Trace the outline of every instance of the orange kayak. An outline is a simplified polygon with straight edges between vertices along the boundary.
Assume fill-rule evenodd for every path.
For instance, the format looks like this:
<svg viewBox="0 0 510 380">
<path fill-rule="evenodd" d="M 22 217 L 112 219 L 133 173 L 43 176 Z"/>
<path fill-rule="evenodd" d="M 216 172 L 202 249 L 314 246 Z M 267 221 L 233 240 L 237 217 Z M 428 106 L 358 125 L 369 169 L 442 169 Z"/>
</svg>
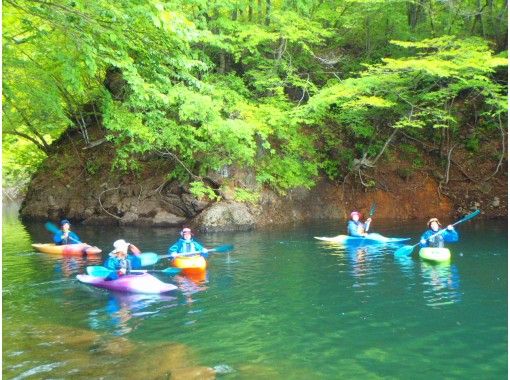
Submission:
<svg viewBox="0 0 510 380">
<path fill-rule="evenodd" d="M 73 255 L 90 255 L 99 254 L 103 251 L 97 247 L 89 245 L 85 243 L 74 244 L 60 245 L 56 245 L 52 243 L 43 243 L 39 244 L 32 244 L 32 247 L 40 252 L 50 254 Z"/>
<path fill-rule="evenodd" d="M 191 256 L 177 256 L 172 262 L 173 267 L 181 268 L 184 270 L 205 270 L 207 265 L 206 260 L 200 255 L 195 255 Z"/>
</svg>

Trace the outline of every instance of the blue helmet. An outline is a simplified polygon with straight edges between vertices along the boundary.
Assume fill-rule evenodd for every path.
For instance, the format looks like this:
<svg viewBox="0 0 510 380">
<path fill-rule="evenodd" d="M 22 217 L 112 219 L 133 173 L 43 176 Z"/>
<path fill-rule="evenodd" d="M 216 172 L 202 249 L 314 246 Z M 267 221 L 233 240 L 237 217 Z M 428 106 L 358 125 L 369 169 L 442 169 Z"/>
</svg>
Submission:
<svg viewBox="0 0 510 380">
<path fill-rule="evenodd" d="M 70 220 L 64 219 L 62 221 L 61 219 L 60 225 L 62 226 L 66 224 L 72 225 L 71 224 L 69 221 Z"/>
</svg>

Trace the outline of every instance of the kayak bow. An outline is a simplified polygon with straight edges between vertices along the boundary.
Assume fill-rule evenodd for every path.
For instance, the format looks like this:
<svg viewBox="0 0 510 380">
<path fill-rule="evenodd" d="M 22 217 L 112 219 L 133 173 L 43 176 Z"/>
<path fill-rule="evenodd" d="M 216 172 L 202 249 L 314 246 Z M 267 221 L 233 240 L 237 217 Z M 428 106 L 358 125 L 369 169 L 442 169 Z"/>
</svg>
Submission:
<svg viewBox="0 0 510 380">
<path fill-rule="evenodd" d="M 38 244 L 32 244 L 33 248 L 40 252 L 50 254 L 75 255 L 90 255 L 99 254 L 103 251 L 97 247 L 89 245 L 85 243 L 74 244 L 60 245 L 56 245 L 52 243 L 42 243 Z"/>
</svg>

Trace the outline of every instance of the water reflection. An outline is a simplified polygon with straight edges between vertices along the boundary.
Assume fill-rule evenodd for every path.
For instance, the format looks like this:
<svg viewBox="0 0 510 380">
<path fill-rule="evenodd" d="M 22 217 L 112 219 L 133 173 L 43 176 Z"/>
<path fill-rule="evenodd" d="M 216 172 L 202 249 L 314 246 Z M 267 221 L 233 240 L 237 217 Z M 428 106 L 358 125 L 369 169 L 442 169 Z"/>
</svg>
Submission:
<svg viewBox="0 0 510 380">
<path fill-rule="evenodd" d="M 173 307 L 177 305 L 177 299 L 175 296 L 165 295 L 141 294 L 129 294 L 125 293 L 109 292 L 106 301 L 106 305 L 102 308 L 94 310 L 88 313 L 89 326 L 94 330 L 106 330 L 117 336 L 128 334 L 137 328 L 145 316 L 157 314 L 163 309 L 169 307 Z"/>
<path fill-rule="evenodd" d="M 358 292 L 364 292 L 366 287 L 377 285 L 378 282 L 377 277 L 381 272 L 381 268 L 386 252 L 385 246 L 372 244 L 364 245 L 357 244 L 341 245 L 335 243 L 325 242 L 320 245 L 327 250 L 330 255 L 338 256 L 341 266 L 347 265 L 347 270 L 355 281 L 352 286 Z"/>
<path fill-rule="evenodd" d="M 427 306 L 436 307 L 457 303 L 461 301 L 460 282 L 460 277 L 458 269 L 456 265 L 449 263 L 443 263 L 433 264 L 425 261 L 421 261 L 420 266 L 423 283 L 423 294 Z"/>
<path fill-rule="evenodd" d="M 410 280 L 414 278 L 415 274 L 416 267 L 416 263 L 411 256 L 402 255 L 396 256 L 394 254 L 394 261 L 399 267 L 403 274 Z M 409 281 L 409 284 L 413 282 Z"/>
<path fill-rule="evenodd" d="M 208 281 L 207 274 L 207 270 L 193 271 L 186 270 L 182 272 L 182 274 L 174 277 L 174 282 L 184 297 L 187 304 L 191 304 L 194 302 L 193 295 L 200 292 L 207 290 L 207 285 Z"/>
<path fill-rule="evenodd" d="M 54 272 L 67 278 L 74 277 L 78 274 L 87 272 L 85 267 L 93 265 L 101 265 L 103 259 L 99 256 L 87 256 L 89 257 L 72 256 L 56 257 L 50 256 L 49 259 L 54 259 L 56 262 L 54 266 Z"/>
<path fill-rule="evenodd" d="M 407 279 L 405 283 L 408 290 L 412 290 L 417 284 L 421 284 L 426 305 L 432 307 L 438 307 L 459 302 L 461 301 L 460 276 L 456 265 L 449 263 L 431 263 L 421 260 L 417 261 L 411 257 L 394 257 L 393 261 L 400 269 Z M 365 293 L 368 288 L 379 284 L 379 279 L 385 270 L 383 266 L 387 254 L 391 254 L 400 246 L 396 245 L 368 245 L 364 246 L 334 245 L 328 243 L 323 245 L 330 253 L 338 256 L 342 262 L 347 260 L 348 270 L 354 280 L 353 287 L 357 293 Z"/>
<path fill-rule="evenodd" d="M 148 316 L 159 314 L 168 308 L 178 306 L 182 299 L 179 295 L 183 296 L 184 304 L 191 306 L 196 302 L 196 294 L 207 290 L 207 271 L 192 271 L 172 277 L 172 281 L 178 288 L 178 293 L 163 294 L 159 295 L 145 294 L 135 294 L 121 293 L 110 291 L 106 292 L 107 297 L 104 306 L 93 310 L 88 313 L 88 325 L 94 330 L 105 330 L 116 336 L 122 336 L 133 332 L 138 326 L 142 324 L 144 319 Z M 201 311 L 193 308 L 187 313 L 191 315 Z M 105 294 L 105 290 L 90 288 L 91 291 L 98 292 Z M 193 323 L 193 321 L 188 321 L 188 323 Z"/>
<path fill-rule="evenodd" d="M 372 285 L 376 285 L 375 276 L 379 269 L 379 265 L 383 255 L 381 247 L 374 246 L 356 247 L 358 248 L 346 246 L 347 255 L 350 265 L 350 271 L 356 282 L 355 286 Z"/>
</svg>

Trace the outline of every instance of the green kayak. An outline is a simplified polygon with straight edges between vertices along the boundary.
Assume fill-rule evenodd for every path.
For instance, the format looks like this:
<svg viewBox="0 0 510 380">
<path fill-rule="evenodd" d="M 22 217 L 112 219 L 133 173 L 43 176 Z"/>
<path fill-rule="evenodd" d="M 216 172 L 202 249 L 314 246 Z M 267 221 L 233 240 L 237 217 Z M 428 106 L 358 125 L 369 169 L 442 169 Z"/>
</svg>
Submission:
<svg viewBox="0 0 510 380">
<path fill-rule="evenodd" d="M 448 261 L 450 260 L 451 256 L 450 250 L 447 248 L 443 248 L 423 247 L 425 248 L 421 248 L 419 252 L 419 256 L 423 259 L 431 261 L 439 262 Z"/>
</svg>

